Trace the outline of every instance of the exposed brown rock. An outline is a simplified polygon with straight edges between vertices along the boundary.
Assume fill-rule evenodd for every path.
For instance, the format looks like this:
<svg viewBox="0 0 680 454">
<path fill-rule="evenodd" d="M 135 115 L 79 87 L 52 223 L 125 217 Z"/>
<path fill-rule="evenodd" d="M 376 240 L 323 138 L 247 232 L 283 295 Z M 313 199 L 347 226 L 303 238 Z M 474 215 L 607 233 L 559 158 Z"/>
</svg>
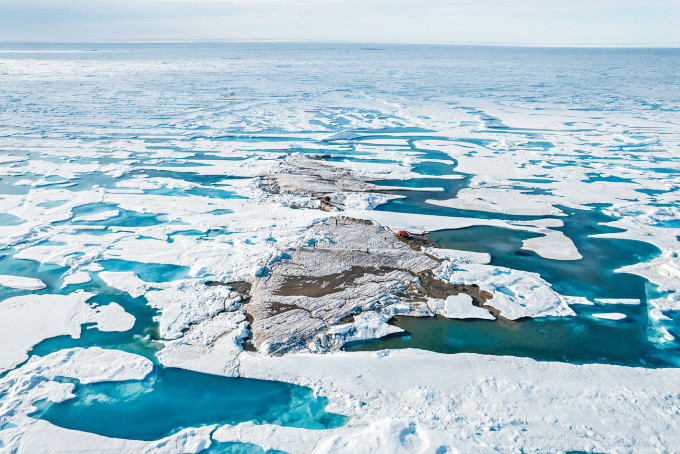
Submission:
<svg viewBox="0 0 680 454">
<path fill-rule="evenodd" d="M 388 230 L 369 221 L 337 216 L 311 227 L 303 237 L 303 247 L 287 251 L 283 259 L 270 265 L 268 271 L 254 281 L 251 291 L 251 301 L 245 308 L 253 318 L 251 325 L 254 343 L 260 351 L 269 354 L 283 354 L 304 349 L 332 326 L 339 324 L 351 316 L 367 311 L 378 311 L 397 303 L 422 300 L 426 297 L 437 298 L 464 292 L 481 301 L 486 297 L 474 286 L 454 286 L 434 279 L 430 270 L 438 265 L 438 261 L 400 241 Z"/>
</svg>

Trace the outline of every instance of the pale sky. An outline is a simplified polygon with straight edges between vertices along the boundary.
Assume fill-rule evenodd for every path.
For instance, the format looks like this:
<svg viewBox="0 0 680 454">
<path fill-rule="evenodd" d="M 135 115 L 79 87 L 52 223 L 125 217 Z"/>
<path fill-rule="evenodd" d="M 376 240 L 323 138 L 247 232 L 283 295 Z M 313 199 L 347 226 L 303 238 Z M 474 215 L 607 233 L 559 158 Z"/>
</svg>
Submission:
<svg viewBox="0 0 680 454">
<path fill-rule="evenodd" d="M 188 41 L 274 40 L 279 41 L 437 43 L 481 43 L 552 45 L 680 45 L 680 0 L 349 0 L 0 0 L 0 41 L 25 42 Z"/>
</svg>

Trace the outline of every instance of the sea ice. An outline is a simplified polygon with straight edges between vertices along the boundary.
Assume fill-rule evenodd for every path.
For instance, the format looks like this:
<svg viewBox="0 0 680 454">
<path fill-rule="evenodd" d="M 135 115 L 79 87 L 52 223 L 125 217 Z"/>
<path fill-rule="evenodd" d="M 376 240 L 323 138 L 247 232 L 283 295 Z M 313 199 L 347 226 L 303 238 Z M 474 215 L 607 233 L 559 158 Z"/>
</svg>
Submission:
<svg viewBox="0 0 680 454">
<path fill-rule="evenodd" d="M 132 271 L 122 272 L 99 271 L 98 275 L 105 283 L 111 287 L 128 293 L 132 298 L 136 298 L 142 296 L 150 289 L 156 287 L 142 280 Z"/>
<path fill-rule="evenodd" d="M 439 248 L 431 247 L 423 247 L 422 251 L 439 259 L 449 261 L 458 265 L 475 263 L 480 264 L 489 264 L 491 260 L 490 254 L 486 253 L 482 253 Z"/>
<path fill-rule="evenodd" d="M 577 315 L 569 306 L 572 297 L 562 295 L 554 291 L 551 286 L 536 273 L 521 271 L 497 266 L 478 264 L 466 264 L 459 267 L 451 263 L 444 262 L 441 267 L 435 270 L 435 276 L 452 284 L 461 285 L 477 285 L 483 290 L 491 293 L 494 297 L 485 303 L 498 310 L 503 318 L 514 320 L 525 317 L 572 316 Z"/>
<path fill-rule="evenodd" d="M 160 452 L 175 453 L 198 453 L 211 445 L 210 435 L 216 426 L 185 429 L 173 435 L 158 441 L 143 441 L 116 439 L 57 427 L 47 421 L 37 420 L 28 416 L 34 409 L 34 402 L 45 399 L 57 403 L 72 398 L 73 383 L 54 380 L 59 377 L 68 377 L 76 379 L 83 384 L 112 381 L 142 380 L 153 370 L 153 363 L 144 357 L 121 351 L 92 347 L 87 349 L 79 348 L 62 350 L 43 357 L 34 357 L 20 367 L 11 371 L 0 380 L 0 394 L 4 394 L 0 406 L 0 417 L 6 425 L 0 432 L 0 441 L 5 451 L 29 454 L 53 452 L 127 452 L 152 453 Z"/>
<path fill-rule="evenodd" d="M 100 329 L 110 331 L 123 331 L 131 328 L 135 320 L 117 304 L 104 306 L 94 309 L 85 302 L 94 294 L 80 291 L 65 295 L 28 295 L 13 297 L 0 301 L 0 372 L 10 369 L 28 358 L 27 352 L 33 346 L 44 339 L 62 335 L 69 335 L 74 338 L 79 338 L 81 330 L 81 325 L 85 323 L 97 323 Z"/>
<path fill-rule="evenodd" d="M 614 298 L 606 299 L 608 298 L 596 298 L 595 300 L 597 303 L 609 305 L 638 305 L 642 302 L 638 299 Z"/>
<path fill-rule="evenodd" d="M 593 313 L 592 316 L 596 318 L 608 320 L 622 320 L 626 318 L 626 315 L 621 313 Z"/>
<path fill-rule="evenodd" d="M 96 308 L 97 314 L 94 319 L 95 323 L 95 327 L 99 330 L 104 332 L 121 331 L 121 332 L 130 330 L 134 326 L 135 320 L 134 316 L 126 312 L 123 307 L 116 303 L 110 303 Z"/>
<path fill-rule="evenodd" d="M 476 451 L 475 445 L 496 450 L 509 451 L 520 448 L 526 451 L 575 450 L 605 452 L 622 448 L 656 450 L 679 443 L 680 424 L 672 415 L 680 401 L 674 386 L 680 375 L 678 369 L 648 369 L 603 365 L 575 365 L 551 362 L 539 362 L 526 358 L 487 356 L 471 354 L 448 355 L 416 350 L 399 350 L 369 353 L 295 354 L 271 359 L 245 352 L 238 357 L 242 376 L 288 381 L 310 387 L 332 399 L 328 410 L 351 415 L 349 424 L 338 429 L 318 432 L 288 428 L 280 431 L 270 426 L 254 426 L 249 423 L 223 427 L 214 434 L 216 439 L 226 441 L 238 440 L 293 453 L 312 452 L 343 452 L 348 439 L 363 440 L 379 438 L 383 446 L 393 446 L 406 450 L 403 444 L 409 437 L 414 443 L 410 447 L 443 447 L 449 450 Z M 379 452 L 382 448 L 365 444 L 356 446 L 359 452 Z M 627 399 L 612 399 L 613 395 L 627 395 Z M 656 437 L 647 437 L 646 430 L 654 431 Z M 573 383 L 581 384 L 576 390 Z"/>
<path fill-rule="evenodd" d="M 0 286 L 17 289 L 24 290 L 39 290 L 44 288 L 47 286 L 40 279 L 9 275 L 0 275 Z"/>
<path fill-rule="evenodd" d="M 326 333 L 329 338 L 333 340 L 338 348 L 348 343 L 381 338 L 391 334 L 403 332 L 401 328 L 391 325 L 386 322 L 392 317 L 375 312 L 369 311 L 354 316 L 354 321 L 350 323 L 331 326 Z"/>
<path fill-rule="evenodd" d="M 458 193 L 455 199 L 443 200 L 428 200 L 426 202 L 434 205 L 465 210 L 471 210 L 484 211 L 515 215 L 534 216 L 557 215 L 563 215 L 562 211 L 543 201 L 536 197 L 527 195 L 521 191 L 504 188 L 463 188 Z"/>
<path fill-rule="evenodd" d="M 496 318 L 486 309 L 474 306 L 472 298 L 468 294 L 450 295 L 444 300 L 428 300 L 428 305 L 432 311 L 448 318 L 457 319 L 482 319 L 495 320 Z"/>
</svg>

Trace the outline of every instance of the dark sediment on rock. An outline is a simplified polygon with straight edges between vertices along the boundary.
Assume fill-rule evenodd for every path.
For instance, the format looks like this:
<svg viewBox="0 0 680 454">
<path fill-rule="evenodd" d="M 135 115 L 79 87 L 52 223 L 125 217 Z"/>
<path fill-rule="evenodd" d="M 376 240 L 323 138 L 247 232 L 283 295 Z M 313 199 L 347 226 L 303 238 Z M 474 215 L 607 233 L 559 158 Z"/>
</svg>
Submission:
<svg viewBox="0 0 680 454">
<path fill-rule="evenodd" d="M 479 305 L 483 305 L 494 296 L 490 292 L 482 291 L 477 285 L 455 285 L 435 278 L 432 272 L 428 270 L 419 274 L 420 282 L 425 293 L 432 298 L 445 299 L 449 296 L 464 293 L 470 295 Z"/>
<path fill-rule="evenodd" d="M 281 287 L 275 292 L 277 295 L 290 296 L 305 296 L 319 298 L 334 293 L 339 292 L 354 285 L 356 280 L 368 274 L 378 275 L 385 274 L 391 271 L 397 271 L 396 269 L 388 267 L 373 268 L 358 266 L 353 266 L 349 270 L 342 272 L 320 277 L 302 276 L 295 277 L 291 276 L 286 277 Z"/>
<path fill-rule="evenodd" d="M 215 281 L 207 281 L 205 285 L 212 286 L 223 286 L 228 287 L 232 289 L 236 292 L 240 294 L 247 295 L 250 291 L 251 287 L 251 283 L 246 281 L 221 282 Z"/>
</svg>

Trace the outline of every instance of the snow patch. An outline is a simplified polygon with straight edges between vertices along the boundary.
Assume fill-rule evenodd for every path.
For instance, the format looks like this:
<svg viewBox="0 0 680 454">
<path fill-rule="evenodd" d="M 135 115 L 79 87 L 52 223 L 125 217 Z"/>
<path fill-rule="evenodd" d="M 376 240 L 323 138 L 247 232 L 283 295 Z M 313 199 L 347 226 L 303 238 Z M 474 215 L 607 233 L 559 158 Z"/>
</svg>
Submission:
<svg viewBox="0 0 680 454">
<path fill-rule="evenodd" d="M 0 275 L 0 286 L 17 289 L 24 290 L 39 290 L 44 288 L 47 286 L 40 279 L 30 278 L 21 276 L 5 275 Z"/>
<path fill-rule="evenodd" d="M 33 346 L 45 339 L 61 335 L 69 335 L 74 338 L 79 338 L 82 323 L 96 323 L 106 330 L 122 331 L 130 328 L 130 317 L 117 304 L 94 309 L 85 302 L 94 294 L 79 291 L 65 295 L 26 295 L 9 298 L 0 302 L 0 372 L 9 369 L 28 359 L 27 351 Z"/>
<path fill-rule="evenodd" d="M 577 314 L 568 306 L 572 301 L 571 297 L 559 294 L 538 274 L 490 265 L 474 264 L 467 264 L 459 267 L 449 262 L 445 262 L 435 270 L 435 277 L 456 285 L 477 285 L 483 290 L 492 294 L 493 298 L 487 301 L 486 305 L 497 309 L 502 317 L 513 320 L 525 317 L 572 316 Z"/>
<path fill-rule="evenodd" d="M 403 332 L 404 330 L 396 326 L 387 324 L 391 316 L 371 311 L 367 311 L 354 316 L 354 321 L 351 323 L 331 326 L 327 332 L 327 336 L 335 342 L 338 348 L 345 344 L 358 341 L 377 339 L 384 337 L 390 334 Z"/>
<path fill-rule="evenodd" d="M 598 303 L 608 305 L 638 305 L 642 302 L 638 299 L 613 298 L 597 298 L 594 300 Z"/>
<path fill-rule="evenodd" d="M 480 319 L 495 320 L 496 318 L 486 309 L 473 305 L 473 301 L 472 297 L 466 294 L 450 295 L 445 300 L 439 299 L 430 299 L 427 303 L 431 310 L 436 313 L 451 319 Z"/>
</svg>

